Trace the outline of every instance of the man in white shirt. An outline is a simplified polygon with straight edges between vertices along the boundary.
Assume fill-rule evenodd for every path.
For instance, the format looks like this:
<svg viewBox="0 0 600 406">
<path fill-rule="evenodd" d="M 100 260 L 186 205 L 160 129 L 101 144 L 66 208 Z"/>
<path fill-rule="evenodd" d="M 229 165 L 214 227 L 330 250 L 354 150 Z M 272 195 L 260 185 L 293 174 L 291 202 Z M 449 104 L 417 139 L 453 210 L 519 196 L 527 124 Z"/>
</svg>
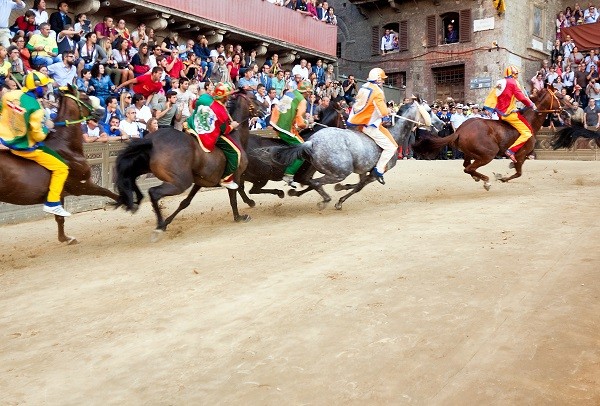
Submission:
<svg viewBox="0 0 600 406">
<path fill-rule="evenodd" d="M 292 70 L 292 75 L 295 75 L 294 76 L 299 74 L 301 78 L 301 80 L 308 80 L 309 71 L 308 70 L 307 65 L 307 61 L 304 59 L 302 59 L 299 65 L 295 65 Z"/>
<path fill-rule="evenodd" d="M 463 105 L 459 103 L 456 107 L 456 113 L 452 114 L 450 120 L 451 124 L 455 132 L 460 126 L 460 125 L 466 121 L 467 117 L 465 116 L 463 111 L 464 107 Z"/>
<path fill-rule="evenodd" d="M 384 35 L 381 39 L 381 43 L 380 48 L 382 56 L 383 55 L 394 50 L 394 42 L 396 35 L 394 31 L 390 29 L 386 29 Z"/>
<path fill-rule="evenodd" d="M 184 121 L 191 116 L 192 106 L 193 101 L 196 97 L 189 89 L 190 80 L 186 78 L 182 78 L 178 81 L 180 82 L 179 88 L 174 90 L 177 92 L 177 105 L 181 112 L 181 118 L 175 121 L 175 129 L 182 131 L 183 127 L 182 126 Z"/>
</svg>

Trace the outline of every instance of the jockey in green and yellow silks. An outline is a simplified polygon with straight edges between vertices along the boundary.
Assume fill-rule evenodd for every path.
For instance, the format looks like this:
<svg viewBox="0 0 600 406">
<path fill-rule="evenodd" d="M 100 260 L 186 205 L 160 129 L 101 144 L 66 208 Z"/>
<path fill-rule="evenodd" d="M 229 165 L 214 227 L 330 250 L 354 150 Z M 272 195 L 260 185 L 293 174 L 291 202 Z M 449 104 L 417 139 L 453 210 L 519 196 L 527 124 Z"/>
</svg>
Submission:
<svg viewBox="0 0 600 406">
<path fill-rule="evenodd" d="M 489 94 L 485 102 L 484 108 L 497 113 L 501 120 L 507 122 L 516 129 L 520 134 L 517 140 L 506 150 L 505 155 L 516 163 L 515 153 L 523 146 L 528 139 L 533 136 L 531 126 L 527 120 L 520 113 L 516 108 L 516 104 L 517 100 L 530 108 L 537 109 L 535 105 L 525 94 L 518 81 L 519 69 L 514 66 L 509 66 L 504 71 L 505 78 L 498 81 L 495 87 Z"/>
<path fill-rule="evenodd" d="M 305 118 L 307 104 L 306 97 L 313 91 L 312 84 L 308 81 L 302 81 L 296 90 L 286 92 L 283 96 L 278 104 L 273 106 L 271 114 L 270 124 L 277 132 L 280 138 L 289 145 L 296 145 L 305 142 L 299 134 L 299 130 L 306 128 L 309 123 Z M 301 159 L 297 159 L 285 169 L 283 180 L 294 189 L 300 185 L 293 180 L 295 174 L 302 165 L 304 161 Z"/>
<path fill-rule="evenodd" d="M 47 136 L 48 130 L 44 124 L 45 112 L 37 99 L 43 97 L 47 91 L 47 85 L 54 81 L 38 71 L 31 71 L 25 77 L 23 89 L 10 91 L 3 96 L 0 106 L 0 143 L 9 148 L 13 154 L 36 162 L 51 172 L 49 191 L 43 208 L 44 212 L 64 217 L 72 215 L 61 206 L 61 197 L 64 185 L 68 176 L 69 168 L 60 155 L 43 143 Z"/>
</svg>

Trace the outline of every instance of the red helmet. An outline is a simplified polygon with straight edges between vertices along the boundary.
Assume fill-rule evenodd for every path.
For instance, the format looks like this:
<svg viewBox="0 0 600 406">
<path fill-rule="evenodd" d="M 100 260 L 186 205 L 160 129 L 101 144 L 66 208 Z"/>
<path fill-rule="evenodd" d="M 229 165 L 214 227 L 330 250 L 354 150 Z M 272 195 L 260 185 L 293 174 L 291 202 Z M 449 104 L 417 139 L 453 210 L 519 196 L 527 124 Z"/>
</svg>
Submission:
<svg viewBox="0 0 600 406">
<path fill-rule="evenodd" d="M 221 100 L 225 99 L 230 95 L 233 93 L 233 89 L 229 83 L 221 82 L 219 82 L 215 87 L 213 93 L 213 98 L 217 100 Z"/>
</svg>

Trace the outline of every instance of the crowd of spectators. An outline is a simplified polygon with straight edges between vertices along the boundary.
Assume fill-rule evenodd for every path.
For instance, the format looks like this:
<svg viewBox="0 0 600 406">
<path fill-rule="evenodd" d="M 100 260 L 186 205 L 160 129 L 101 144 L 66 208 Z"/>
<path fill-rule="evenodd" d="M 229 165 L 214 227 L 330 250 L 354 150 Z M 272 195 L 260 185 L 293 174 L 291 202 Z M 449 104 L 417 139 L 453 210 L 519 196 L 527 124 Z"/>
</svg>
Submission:
<svg viewBox="0 0 600 406">
<path fill-rule="evenodd" d="M 314 0 L 265 0 L 275 5 L 291 9 L 317 20 L 322 21 L 328 24 L 337 25 L 337 18 L 334 13 L 335 12 L 334 7 L 329 6 L 328 1 Z"/>
<path fill-rule="evenodd" d="M 70 15 L 68 1 L 58 1 L 55 12 L 46 11 L 46 0 L 34 0 L 32 8 L 27 10 L 23 0 L 0 0 L 0 28 L 0 44 L 0 86 L 3 92 L 21 87 L 24 76 L 31 70 L 37 70 L 54 79 L 53 89 L 70 84 L 90 95 L 97 96 L 106 110 L 105 116 L 97 122 L 91 121 L 83 125 L 85 142 L 103 142 L 141 137 L 159 127 L 173 125 L 180 130 L 184 120 L 191 115 L 194 100 L 202 93 L 211 91 L 216 82 L 228 82 L 256 95 L 268 111 L 287 90 L 295 89 L 301 80 L 310 80 L 314 88 L 310 113 L 318 120 L 320 111 L 332 101 L 339 101 L 344 109 L 352 100 L 358 89 L 352 77 L 341 83 L 336 77 L 333 65 L 326 66 L 320 59 L 313 64 L 303 58 L 291 69 L 284 69 L 277 54 L 269 55 L 264 63 L 258 63 L 256 49 L 244 50 L 241 45 L 220 43 L 209 46 L 208 38 L 200 33 L 197 37 L 181 41 L 176 31 L 162 39 L 157 38 L 152 28 L 141 22 L 130 32 L 126 19 L 107 16 L 94 24 L 86 14 Z M 326 1 L 307 0 L 267 1 L 291 9 L 329 24 L 337 24 L 333 8 Z M 43 103 L 49 114 L 55 113 L 54 97 L 52 93 Z M 22 15 L 9 22 L 12 10 L 22 11 Z M 255 125 L 265 125 L 264 120 Z"/>
</svg>

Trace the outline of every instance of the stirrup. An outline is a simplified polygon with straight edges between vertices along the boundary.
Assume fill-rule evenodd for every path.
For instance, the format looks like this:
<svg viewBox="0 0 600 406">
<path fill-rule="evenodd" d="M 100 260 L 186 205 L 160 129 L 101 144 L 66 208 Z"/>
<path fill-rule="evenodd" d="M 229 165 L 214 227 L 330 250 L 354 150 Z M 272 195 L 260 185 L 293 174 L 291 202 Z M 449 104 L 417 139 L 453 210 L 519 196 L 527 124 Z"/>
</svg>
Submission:
<svg viewBox="0 0 600 406">
<path fill-rule="evenodd" d="M 516 164 L 517 162 L 517 158 L 515 157 L 515 153 L 509 149 L 507 149 L 505 153 L 505 154 L 512 162 Z"/>
</svg>

